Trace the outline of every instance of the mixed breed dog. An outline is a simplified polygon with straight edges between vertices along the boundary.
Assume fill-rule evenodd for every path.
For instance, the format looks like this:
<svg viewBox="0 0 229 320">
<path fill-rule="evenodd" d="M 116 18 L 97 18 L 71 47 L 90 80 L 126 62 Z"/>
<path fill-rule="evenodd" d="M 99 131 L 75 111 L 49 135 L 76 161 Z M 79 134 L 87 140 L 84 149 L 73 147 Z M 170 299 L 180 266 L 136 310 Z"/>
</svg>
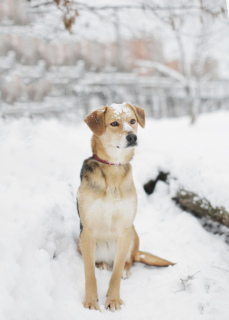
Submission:
<svg viewBox="0 0 229 320">
<path fill-rule="evenodd" d="M 95 265 L 101 269 L 108 269 L 114 266 L 108 289 L 105 307 L 113 311 L 119 310 L 123 302 L 120 298 L 120 287 L 121 277 L 125 278 L 129 276 L 130 268 L 134 262 L 141 262 L 153 266 L 164 266 L 173 265 L 173 263 L 150 254 L 139 250 L 139 238 L 133 225 L 137 209 L 137 195 L 132 176 L 132 170 L 130 162 L 134 153 L 134 149 L 137 145 L 137 133 L 138 123 L 143 129 L 145 125 L 145 113 L 143 108 L 126 103 L 100 107 L 85 118 L 86 123 L 93 133 L 91 144 L 93 156 L 84 161 L 81 171 L 81 182 L 78 193 L 77 206 L 80 219 L 81 232 L 78 243 L 78 251 L 83 255 L 85 276 L 85 298 L 83 303 L 85 308 L 99 310 L 97 288 L 95 273 Z"/>
</svg>

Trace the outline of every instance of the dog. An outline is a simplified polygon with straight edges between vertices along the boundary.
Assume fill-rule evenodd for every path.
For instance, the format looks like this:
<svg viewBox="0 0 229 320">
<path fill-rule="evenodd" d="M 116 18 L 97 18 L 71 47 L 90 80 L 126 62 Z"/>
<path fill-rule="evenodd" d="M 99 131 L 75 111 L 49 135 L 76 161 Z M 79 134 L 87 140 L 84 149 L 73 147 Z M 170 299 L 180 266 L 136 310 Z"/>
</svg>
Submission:
<svg viewBox="0 0 229 320">
<path fill-rule="evenodd" d="M 105 307 L 113 311 L 119 310 L 123 302 L 120 298 L 120 284 L 122 275 L 127 278 L 133 262 L 141 262 L 153 266 L 164 266 L 173 265 L 173 263 L 139 250 L 139 238 L 133 225 L 134 220 L 137 209 L 137 195 L 132 176 L 132 170 L 130 162 L 134 154 L 134 149 L 137 145 L 137 131 L 138 123 L 143 129 L 145 125 L 145 113 L 143 108 L 127 103 L 101 107 L 86 116 L 85 121 L 93 133 L 91 144 L 93 156 L 84 161 L 81 171 L 81 182 L 78 193 L 77 205 L 80 218 L 81 232 L 78 243 L 78 251 L 83 255 L 85 276 L 85 298 L 83 304 L 85 308 L 99 310 L 97 288 L 95 273 L 95 264 L 102 269 L 108 269 L 113 263 L 113 273 L 110 280 Z"/>
</svg>

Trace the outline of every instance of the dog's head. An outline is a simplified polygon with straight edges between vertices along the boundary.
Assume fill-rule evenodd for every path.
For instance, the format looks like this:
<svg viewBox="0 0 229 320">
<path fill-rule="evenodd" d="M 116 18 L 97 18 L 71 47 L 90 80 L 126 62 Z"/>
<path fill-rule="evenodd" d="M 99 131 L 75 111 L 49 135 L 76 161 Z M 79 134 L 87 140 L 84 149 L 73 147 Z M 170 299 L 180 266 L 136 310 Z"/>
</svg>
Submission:
<svg viewBox="0 0 229 320">
<path fill-rule="evenodd" d="M 137 144 L 137 132 L 138 122 L 143 129 L 145 125 L 145 112 L 141 107 L 135 106 L 129 103 L 125 103 L 119 104 L 113 104 L 110 106 L 101 107 L 96 110 L 88 115 L 85 119 L 85 121 L 94 134 L 100 137 L 104 145 L 108 146 L 122 149 L 135 147 Z"/>
</svg>

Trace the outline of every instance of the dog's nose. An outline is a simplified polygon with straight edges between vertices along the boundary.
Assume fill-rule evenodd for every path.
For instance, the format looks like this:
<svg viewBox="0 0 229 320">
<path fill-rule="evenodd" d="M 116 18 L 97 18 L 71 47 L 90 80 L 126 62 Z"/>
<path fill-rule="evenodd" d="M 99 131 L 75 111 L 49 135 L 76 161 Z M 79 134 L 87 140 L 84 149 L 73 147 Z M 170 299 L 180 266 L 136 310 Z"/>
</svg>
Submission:
<svg viewBox="0 0 229 320">
<path fill-rule="evenodd" d="M 128 145 L 134 145 L 136 143 L 137 139 L 137 135 L 133 134 L 129 134 L 126 136 L 127 142 L 128 140 Z"/>
</svg>

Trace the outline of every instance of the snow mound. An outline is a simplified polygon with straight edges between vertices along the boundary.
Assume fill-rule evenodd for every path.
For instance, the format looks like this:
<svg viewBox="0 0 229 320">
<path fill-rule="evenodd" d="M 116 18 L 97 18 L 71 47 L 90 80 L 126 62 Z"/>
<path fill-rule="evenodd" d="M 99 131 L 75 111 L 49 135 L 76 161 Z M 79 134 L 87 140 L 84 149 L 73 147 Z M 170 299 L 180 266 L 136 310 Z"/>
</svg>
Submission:
<svg viewBox="0 0 229 320">
<path fill-rule="evenodd" d="M 82 303 L 84 296 L 84 275 L 82 258 L 75 248 L 79 234 L 79 220 L 76 210 L 75 200 L 79 183 L 79 173 L 83 160 L 91 155 L 90 144 L 91 132 L 85 124 L 59 122 L 55 120 L 45 120 L 39 121 L 23 119 L 11 121 L 0 120 L 0 201 L 1 205 L 0 226 L 0 251 L 1 255 L 0 270 L 0 319 L 6 320 L 45 319 L 56 320 L 116 318 L 123 319 L 190 319 L 224 320 L 228 318 L 229 286 L 229 249 L 224 240 L 223 236 L 211 234 L 204 230 L 196 218 L 176 207 L 172 201 L 168 186 L 161 182 L 156 186 L 155 193 L 148 197 L 144 192 L 142 185 L 157 174 L 158 169 L 168 170 L 185 186 L 208 198 L 215 205 L 223 205 L 229 208 L 227 193 L 229 189 L 228 155 L 229 112 L 201 116 L 195 127 L 189 125 L 188 119 L 165 120 L 157 121 L 149 119 L 145 130 L 139 129 L 139 146 L 132 162 L 134 177 L 139 199 L 139 205 L 135 225 L 140 238 L 140 248 L 177 263 L 174 267 L 162 268 L 155 268 L 136 263 L 131 270 L 130 279 L 121 282 L 121 296 L 125 303 L 120 312 L 111 313 L 104 308 L 105 299 L 111 272 L 96 269 L 99 299 L 101 312 L 84 309 Z"/>
</svg>

